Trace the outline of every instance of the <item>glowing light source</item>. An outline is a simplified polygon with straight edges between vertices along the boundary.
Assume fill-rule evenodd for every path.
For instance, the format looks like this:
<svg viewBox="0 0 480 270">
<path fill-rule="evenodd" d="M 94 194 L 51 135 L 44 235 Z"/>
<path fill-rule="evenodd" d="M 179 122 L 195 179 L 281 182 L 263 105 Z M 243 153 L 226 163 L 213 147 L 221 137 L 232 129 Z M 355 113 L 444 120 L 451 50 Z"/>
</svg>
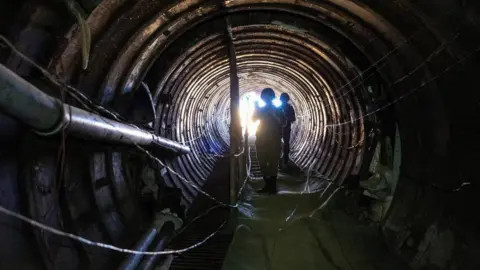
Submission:
<svg viewBox="0 0 480 270">
<path fill-rule="evenodd" d="M 240 102 L 240 115 L 242 130 L 243 135 L 248 125 L 248 134 L 251 135 L 255 134 L 260 121 L 253 121 L 252 116 L 255 109 L 256 103 L 260 107 L 264 107 L 266 104 L 262 101 L 257 93 L 252 92 L 246 94 L 241 97 Z"/>
<path fill-rule="evenodd" d="M 240 100 L 240 115 L 242 130 L 242 134 L 245 134 L 246 127 L 248 126 L 248 135 L 254 135 L 260 123 L 259 121 L 254 121 L 251 119 L 256 106 L 261 107 L 266 106 L 266 103 L 260 98 L 259 94 L 254 92 L 250 92 L 243 95 Z M 280 107 L 283 103 L 278 99 L 274 99 L 272 103 L 276 107 Z"/>
<path fill-rule="evenodd" d="M 282 105 L 282 101 L 278 99 L 274 99 L 273 102 L 272 102 L 275 107 L 280 107 Z"/>
<path fill-rule="evenodd" d="M 266 104 L 262 99 L 259 98 L 253 102 L 257 102 L 259 107 L 263 107 L 267 105 Z"/>
</svg>

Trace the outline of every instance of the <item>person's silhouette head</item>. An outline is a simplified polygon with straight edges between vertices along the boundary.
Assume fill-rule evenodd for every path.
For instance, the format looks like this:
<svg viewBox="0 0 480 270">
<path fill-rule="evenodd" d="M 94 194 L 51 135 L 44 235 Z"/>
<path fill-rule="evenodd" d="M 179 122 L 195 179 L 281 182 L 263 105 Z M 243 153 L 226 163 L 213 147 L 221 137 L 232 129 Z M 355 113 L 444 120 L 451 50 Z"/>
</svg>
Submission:
<svg viewBox="0 0 480 270">
<path fill-rule="evenodd" d="M 275 98 L 275 94 L 272 88 L 266 88 L 262 90 L 261 94 L 261 98 L 265 103 L 269 104 L 273 103 L 272 102 Z"/>
<path fill-rule="evenodd" d="M 282 93 L 280 96 L 280 101 L 284 104 L 288 103 L 288 102 L 290 99 L 289 95 L 286 93 Z"/>
</svg>

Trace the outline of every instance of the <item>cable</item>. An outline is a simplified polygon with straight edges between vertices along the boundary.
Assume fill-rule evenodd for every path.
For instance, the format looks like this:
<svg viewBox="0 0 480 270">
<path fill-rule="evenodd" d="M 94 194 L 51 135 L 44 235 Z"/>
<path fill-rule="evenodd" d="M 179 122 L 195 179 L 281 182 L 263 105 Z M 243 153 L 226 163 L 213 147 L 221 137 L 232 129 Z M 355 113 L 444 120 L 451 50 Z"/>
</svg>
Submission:
<svg viewBox="0 0 480 270">
<path fill-rule="evenodd" d="M 327 127 L 333 127 L 345 125 L 354 123 L 365 118 L 394 104 L 398 102 L 402 99 L 417 91 L 427 85 L 434 81 L 448 72 L 454 67 L 461 63 L 462 63 L 480 51 L 480 47 L 479 47 L 470 53 L 445 69 L 437 75 L 422 83 L 417 87 L 396 99 L 390 102 L 383 106 L 382 106 L 375 110 L 365 114 L 361 117 L 354 119 L 350 121 L 337 123 L 338 124 L 329 124 L 323 126 Z M 393 86 L 395 83 L 391 85 Z"/>
<path fill-rule="evenodd" d="M 61 82 L 51 74 L 19 51 L 4 37 L 0 34 L 0 39 L 4 41 L 12 50 L 41 71 L 48 78 L 57 85 L 63 86 L 81 96 L 86 101 L 94 105 L 96 109 L 99 109 L 100 111 L 107 112 L 116 119 L 119 120 L 118 116 L 114 113 L 103 107 L 95 104 L 89 99 L 73 87 Z M 345 122 L 334 124 L 324 125 L 327 127 L 332 127 L 350 124 L 365 118 L 375 113 L 392 105 L 419 89 L 436 79 L 441 75 L 447 72 L 454 66 L 472 56 L 473 53 L 462 59 L 446 69 L 442 72 L 425 83 L 404 95 L 389 103 L 371 112 L 365 114 L 361 117 Z M 171 172 L 179 177 L 184 181 L 192 186 L 196 190 L 217 202 L 219 202 L 216 198 L 205 192 L 200 188 L 179 174 L 156 158 L 148 153 L 149 157 L 153 158 L 163 166 L 164 166 Z M 412 71 L 392 84 L 393 85 L 402 81 L 411 75 L 421 66 L 425 65 L 432 57 L 440 52 L 445 46 L 440 46 L 437 50 L 430 55 L 426 60 Z M 237 206 L 227 204 L 220 202 L 221 205 L 232 207 L 236 207 Z M 238 156 L 242 154 L 244 150 L 243 148 L 242 152 L 235 155 Z M 88 107 L 84 103 L 80 101 L 84 106 Z M 74 94 L 73 98 L 78 98 Z M 138 128 L 136 125 L 130 124 L 134 126 Z M 140 149 L 146 150 L 144 149 L 140 147 Z M 477 49 L 475 53 L 479 50 Z"/>
<path fill-rule="evenodd" d="M 334 102 L 343 97 L 354 90 L 361 84 L 366 80 L 375 75 L 372 73 L 366 77 L 359 80 L 358 83 L 347 91 L 337 98 L 335 98 Z M 458 38 L 459 29 L 457 29 L 453 35 L 452 39 L 449 40 L 442 43 L 437 49 L 437 50 L 441 47 L 445 47 L 446 45 L 451 43 Z M 362 76 L 367 72 L 373 67 L 373 65 L 377 65 L 378 61 L 371 66 L 369 68 L 362 72 L 353 79 L 346 83 L 349 84 L 354 80 Z M 377 66 L 377 69 L 382 67 L 388 63 L 388 61 L 384 61 L 380 66 Z M 428 56 L 428 58 L 432 57 L 433 53 Z M 332 97 L 335 93 L 339 93 L 337 91 L 332 94 Z M 398 49 L 398 47 L 394 49 L 394 50 Z M 387 54 L 389 56 L 391 52 Z M 413 70 L 412 72 L 413 72 L 417 70 Z M 437 53 L 433 52 L 436 54 L 439 54 Z"/>
<path fill-rule="evenodd" d="M 222 208 L 224 206 L 218 205 L 214 205 L 205 211 L 194 218 L 187 224 L 184 226 L 183 227 L 180 231 L 176 233 L 176 237 L 177 236 L 181 234 L 191 225 L 201 218 L 207 215 L 212 211 L 216 209 Z"/>
<path fill-rule="evenodd" d="M 238 207 L 238 204 L 234 205 L 228 204 L 220 201 L 216 198 L 210 194 L 204 191 L 194 183 L 190 181 L 165 164 L 156 157 L 152 155 L 149 151 L 144 148 L 133 142 L 138 149 L 144 153 L 153 160 L 157 162 L 159 164 L 164 167 L 173 174 L 180 178 L 183 181 L 191 186 L 196 190 L 210 199 L 214 201 L 220 205 L 227 207 L 234 208 Z"/>
<path fill-rule="evenodd" d="M 140 251 L 121 248 L 116 246 L 90 240 L 70 233 L 65 232 L 43 224 L 30 218 L 7 209 L 0 205 L 0 212 L 28 223 L 33 226 L 57 235 L 69 238 L 73 240 L 81 242 L 88 245 L 95 246 L 124 253 L 147 255 L 163 255 L 184 253 L 185 252 L 195 248 L 203 244 L 218 233 L 225 225 L 228 221 L 224 221 L 216 230 L 201 241 L 184 249 L 163 251 L 158 252 Z M 184 231 L 189 226 L 202 217 L 206 215 L 214 209 L 224 206 L 230 206 L 217 201 L 221 205 L 214 206 L 195 218 L 180 231 L 177 235 Z M 247 176 L 240 190 L 238 198 L 235 207 L 236 209 L 241 194 L 250 174 L 250 170 L 247 171 Z M 137 145 L 136 145 L 149 156 L 161 164 L 163 164 L 161 161 L 154 157 L 146 150 Z M 205 196 L 210 194 L 204 193 Z M 247 167 L 251 166 L 251 162 Z"/>
<path fill-rule="evenodd" d="M 471 186 L 473 184 L 470 182 L 464 182 L 457 187 L 458 188 L 451 189 L 447 189 L 435 184 L 430 184 L 430 186 L 434 188 L 442 191 L 448 193 L 454 193 L 458 192 L 463 189 L 467 186 Z"/>
<path fill-rule="evenodd" d="M 18 55 L 23 59 L 41 71 L 50 81 L 56 85 L 61 87 L 65 87 L 64 89 L 67 93 L 71 94 L 73 98 L 80 102 L 83 107 L 90 110 L 92 109 L 82 101 L 87 102 L 93 106 L 100 112 L 105 112 L 111 116 L 118 121 L 124 122 L 135 128 L 140 129 L 137 125 L 123 121 L 121 116 L 101 106 L 96 104 L 83 94 L 79 91 L 73 87 L 60 81 L 60 79 L 55 76 L 36 63 L 31 59 L 18 50 L 11 42 L 2 35 L 0 35 L 0 39 L 7 45 Z M 231 207 L 237 207 L 234 205 L 226 204 L 213 197 L 213 196 L 205 192 L 199 187 L 195 184 L 185 178 L 166 165 L 157 158 L 152 155 L 145 149 L 137 145 L 136 146 L 150 157 L 166 168 L 172 173 L 176 175 L 183 181 L 190 185 L 195 189 L 204 195 L 212 199 L 218 203 L 224 206 Z M 236 154 L 236 156 L 240 156 L 243 152 L 243 149 L 241 153 Z M 77 95 L 83 97 L 80 100 Z M 74 93 L 70 92 L 69 90 L 73 91 Z"/>
<path fill-rule="evenodd" d="M 237 204 L 235 205 L 238 205 L 238 201 L 240 200 L 240 197 L 246 184 L 250 178 L 251 176 L 251 156 L 250 147 L 246 147 L 248 148 L 247 152 L 248 158 L 248 164 L 246 164 L 246 169 L 247 169 L 246 173 L 246 177 L 237 195 Z"/>
<path fill-rule="evenodd" d="M 376 61 L 366 69 L 350 80 L 343 85 L 334 92 L 332 93 L 332 97 L 354 81 L 355 80 L 359 78 L 364 74 L 371 70 L 379 64 L 379 63 L 388 58 L 395 52 L 402 47 L 411 41 L 418 34 L 419 34 L 425 30 L 429 30 L 428 26 L 423 28 L 419 29 L 407 39 L 402 43 L 400 44 Z M 454 14 L 453 11 L 449 11 L 451 12 L 446 13 L 446 15 L 440 19 L 434 24 L 439 23 L 444 21 L 443 19 L 447 17 L 448 14 Z M 450 20 L 445 20 L 448 21 Z"/>
<path fill-rule="evenodd" d="M 190 250 L 202 244 L 215 235 L 226 223 L 225 221 L 217 230 L 202 241 L 188 248 L 180 250 L 175 250 L 160 252 L 141 252 L 129 249 L 125 249 L 110 245 L 93 241 L 49 227 L 29 218 L 11 211 L 1 206 L 0 207 L 0 212 L 16 218 L 47 231 L 62 236 L 66 237 L 91 245 L 126 253 L 150 255 L 175 254 Z M 40 66 L 35 63 L 16 49 L 7 39 L 0 35 L 0 39 L 4 41 L 12 50 L 28 62 L 40 70 L 53 83 L 59 86 L 64 87 L 71 96 L 86 108 L 91 109 L 90 106 L 99 112 L 106 113 L 117 120 L 122 119 L 119 115 L 101 106 L 96 104 L 75 88 L 62 82 Z M 361 117 L 348 122 L 326 125 L 327 127 L 338 126 L 355 122 L 377 112 L 398 102 L 405 97 L 413 93 L 448 72 L 454 67 L 477 53 L 480 48 L 467 55 L 432 78 L 406 94 L 372 112 L 365 114 Z M 209 194 L 205 192 L 199 187 L 179 174 L 152 155 L 148 151 L 137 145 L 136 146 L 153 159 L 196 189 L 204 195 L 215 201 L 222 206 L 236 208 L 239 204 L 232 205 L 226 204 L 218 200 Z M 401 82 L 410 76 L 429 61 L 441 51 L 445 46 L 432 54 L 423 63 L 407 74 L 392 84 L 394 85 Z M 341 187 L 337 188 L 328 199 L 327 203 L 333 196 Z M 386 58 L 391 53 L 391 52 L 383 57 Z M 245 149 L 240 153 L 234 155 L 241 155 Z M 250 173 L 250 170 L 247 175 L 247 180 Z M 463 183 L 458 190 L 464 186 Z M 373 68 L 375 64 L 368 68 Z M 246 182 L 245 180 L 242 190 Z M 336 91 L 337 93 L 341 88 Z M 86 101 L 89 105 L 85 104 Z M 325 205 L 325 202 L 321 207 Z"/>
<path fill-rule="evenodd" d="M 219 205 L 214 205 L 194 218 L 179 231 L 176 235 L 177 236 L 181 234 L 189 227 L 198 220 L 206 216 L 211 212 L 216 209 L 218 209 L 223 207 L 225 206 Z M 241 200 L 241 196 L 243 192 L 244 188 L 250 177 L 251 173 L 251 159 L 250 152 L 248 149 L 248 159 L 249 161 L 247 165 L 246 163 L 247 170 L 246 177 L 237 195 L 237 199 L 236 204 L 238 207 L 238 204 Z"/>
<path fill-rule="evenodd" d="M 346 122 L 344 122 L 336 124 L 324 125 L 327 127 L 339 126 L 347 124 L 353 123 L 371 115 L 392 105 L 398 102 L 402 99 L 415 92 L 432 82 L 440 77 L 444 74 L 448 72 L 455 66 L 463 62 L 472 56 L 480 50 L 480 47 L 475 50 L 475 51 L 471 53 L 467 56 L 461 59 L 445 69 L 441 72 L 432 78 L 410 91 L 389 103 L 381 107 L 380 107 L 376 110 L 363 115 L 362 117 Z"/>
<path fill-rule="evenodd" d="M 444 42 L 436 48 L 433 52 L 428 55 L 429 56 L 413 69 L 403 76 L 388 86 L 390 86 L 391 87 L 403 81 L 408 78 L 412 75 L 423 66 L 430 62 L 432 58 L 439 54 L 439 53 L 445 49 L 447 45 L 453 42 L 458 38 L 459 34 L 459 30 L 457 30 L 452 36 L 452 38 L 447 41 Z M 368 113 L 364 114 L 361 118 L 354 119 L 355 122 L 363 119 L 379 111 L 380 110 L 376 110 L 372 112 L 374 113 Z M 351 89 L 344 94 L 345 95 L 340 96 L 340 98 L 344 96 L 348 93 L 356 89 L 364 80 L 362 80 L 356 85 Z M 372 76 L 374 75 L 372 73 L 371 75 L 365 79 L 367 79 Z M 327 127 L 333 125 L 324 125 Z M 336 98 L 334 101 L 338 101 Z M 335 125 L 333 126 L 337 126 L 339 125 Z"/>
<path fill-rule="evenodd" d="M 91 246 L 95 246 L 116 251 L 123 253 L 135 254 L 144 255 L 160 255 L 177 254 L 185 252 L 195 248 L 203 244 L 211 238 L 223 228 L 227 222 L 223 222 L 218 228 L 218 229 L 209 235 L 201 241 L 184 249 L 163 251 L 156 252 L 142 251 L 121 248 L 117 246 L 112 245 L 99 242 L 92 241 L 83 237 L 78 236 L 70 233 L 65 232 L 43 224 L 25 216 L 12 211 L 0 206 L 0 212 L 5 214 L 16 218 L 30 224 L 31 225 L 54 234 L 60 236 L 66 237 L 71 239 Z"/>
<path fill-rule="evenodd" d="M 118 121 L 125 120 L 123 117 L 116 113 L 109 110 L 108 109 L 97 104 L 87 97 L 77 89 L 61 81 L 58 77 L 51 73 L 24 54 L 17 49 L 7 38 L 0 34 L 0 38 L 12 51 L 37 69 L 42 72 L 42 74 L 54 84 L 60 87 L 68 93 L 86 109 L 91 111 L 95 111 L 107 114 L 108 115 Z M 86 101 L 89 105 L 85 104 Z M 94 109 L 90 108 L 93 107 Z"/>
</svg>

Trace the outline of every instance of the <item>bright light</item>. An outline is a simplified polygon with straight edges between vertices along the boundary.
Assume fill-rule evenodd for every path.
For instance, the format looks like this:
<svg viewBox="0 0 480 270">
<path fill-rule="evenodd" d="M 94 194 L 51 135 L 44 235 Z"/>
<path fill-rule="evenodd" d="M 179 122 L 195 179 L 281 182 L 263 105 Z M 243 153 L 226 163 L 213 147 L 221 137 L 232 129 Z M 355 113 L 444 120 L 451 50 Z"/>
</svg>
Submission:
<svg viewBox="0 0 480 270">
<path fill-rule="evenodd" d="M 282 105 L 282 101 L 278 99 L 274 99 L 272 102 L 275 107 L 280 107 Z"/>
<path fill-rule="evenodd" d="M 260 123 L 259 121 L 253 121 L 252 116 L 255 109 L 256 103 L 260 107 L 266 106 L 266 103 L 262 100 L 258 94 L 254 92 L 250 92 L 242 96 L 240 100 L 240 115 L 242 130 L 242 134 L 245 134 L 245 130 L 248 124 L 248 135 L 254 135 Z M 278 99 L 274 99 L 272 103 L 276 107 L 280 107 L 283 103 Z"/>
<path fill-rule="evenodd" d="M 257 98 L 254 102 L 256 101 L 258 103 L 259 107 L 263 107 L 266 106 L 266 103 L 261 99 L 257 97 Z"/>
<path fill-rule="evenodd" d="M 258 103 L 258 106 L 263 107 L 266 105 L 264 101 L 260 99 L 259 95 L 256 93 L 247 93 L 241 97 L 240 104 L 240 115 L 242 130 L 242 134 L 245 134 L 245 130 L 248 124 L 248 134 L 251 135 L 255 134 L 258 126 L 260 121 L 253 121 L 252 116 L 255 109 L 255 104 Z"/>
</svg>

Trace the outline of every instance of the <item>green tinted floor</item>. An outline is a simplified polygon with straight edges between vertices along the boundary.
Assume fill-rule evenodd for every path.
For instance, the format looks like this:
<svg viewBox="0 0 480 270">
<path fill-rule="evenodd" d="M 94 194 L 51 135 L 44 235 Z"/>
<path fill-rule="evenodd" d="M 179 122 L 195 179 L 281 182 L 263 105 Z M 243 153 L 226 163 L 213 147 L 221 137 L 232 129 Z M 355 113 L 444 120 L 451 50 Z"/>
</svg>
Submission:
<svg viewBox="0 0 480 270">
<path fill-rule="evenodd" d="M 324 202 L 320 198 L 322 186 L 318 185 L 305 188 L 305 180 L 300 177 L 282 175 L 279 180 L 279 194 L 272 196 L 258 194 L 253 191 L 263 186 L 263 182 L 259 179 L 254 179 L 244 192 L 244 197 L 238 215 L 238 226 L 234 237 L 223 265 L 224 270 L 246 270 L 267 269 L 276 270 L 299 269 L 305 270 L 314 269 L 331 270 L 346 269 L 364 270 L 371 269 L 409 269 L 387 251 L 378 236 L 378 228 L 363 224 L 339 210 L 329 207 L 340 192 L 336 193 L 329 202 L 319 209 Z"/>
</svg>

